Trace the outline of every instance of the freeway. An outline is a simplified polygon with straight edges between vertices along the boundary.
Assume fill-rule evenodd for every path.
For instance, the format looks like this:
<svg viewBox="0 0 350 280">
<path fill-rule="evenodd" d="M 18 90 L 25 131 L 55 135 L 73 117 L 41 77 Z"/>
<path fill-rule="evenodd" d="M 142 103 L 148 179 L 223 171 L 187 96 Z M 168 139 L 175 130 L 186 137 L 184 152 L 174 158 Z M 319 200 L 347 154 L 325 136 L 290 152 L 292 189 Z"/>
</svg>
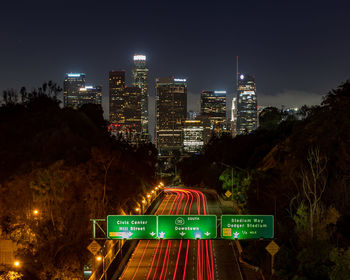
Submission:
<svg viewBox="0 0 350 280">
<path fill-rule="evenodd" d="M 119 278 L 124 280 L 135 279 L 159 280 L 166 279 L 204 279 L 208 280 L 219 279 L 243 279 L 234 249 L 227 240 L 141 240 L 136 247 L 123 272 Z M 181 188 L 165 188 L 166 195 L 155 213 L 161 215 L 176 215 L 199 214 L 203 215 L 212 214 L 221 214 L 217 199 L 212 193 L 193 189 Z"/>
</svg>

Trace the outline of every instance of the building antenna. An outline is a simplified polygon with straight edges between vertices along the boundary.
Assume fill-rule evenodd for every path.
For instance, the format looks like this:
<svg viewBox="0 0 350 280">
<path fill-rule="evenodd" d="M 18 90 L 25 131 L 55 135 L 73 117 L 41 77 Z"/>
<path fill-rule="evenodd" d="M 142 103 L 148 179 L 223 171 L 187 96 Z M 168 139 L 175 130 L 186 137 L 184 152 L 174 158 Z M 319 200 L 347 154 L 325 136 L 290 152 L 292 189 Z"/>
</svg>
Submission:
<svg viewBox="0 0 350 280">
<path fill-rule="evenodd" d="M 239 58 L 240 57 L 236 56 L 236 89 L 238 89 L 238 75 L 239 77 L 238 66 Z"/>
</svg>

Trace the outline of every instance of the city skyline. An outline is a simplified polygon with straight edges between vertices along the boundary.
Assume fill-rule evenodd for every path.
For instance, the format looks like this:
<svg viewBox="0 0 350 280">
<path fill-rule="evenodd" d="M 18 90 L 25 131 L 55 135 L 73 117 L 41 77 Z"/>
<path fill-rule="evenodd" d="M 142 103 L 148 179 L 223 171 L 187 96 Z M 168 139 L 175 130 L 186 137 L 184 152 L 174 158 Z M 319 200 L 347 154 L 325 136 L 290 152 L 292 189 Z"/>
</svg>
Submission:
<svg viewBox="0 0 350 280">
<path fill-rule="evenodd" d="M 88 2 L 81 6 L 78 2 L 70 3 L 69 7 L 53 2 L 53 9 L 39 3 L 25 3 L 20 8 L 10 3 L 5 3 L 4 15 L 1 19 L 0 35 L 4 43 L 0 47 L 1 72 L 0 83 L 0 90 L 25 86 L 30 89 L 48 80 L 63 84 L 64 77 L 61 73 L 74 72 L 86 72 L 93 83 L 102 85 L 104 97 L 108 96 L 108 71 L 115 69 L 124 69 L 131 74 L 132 56 L 136 53 L 142 53 L 147 56 L 149 69 L 149 95 L 152 103 L 155 95 L 155 78 L 161 76 L 182 76 L 188 80 L 189 108 L 196 108 L 201 90 L 225 89 L 231 102 L 235 86 L 235 57 L 240 56 L 240 71 L 254 73 L 258 83 L 259 105 L 277 104 L 291 106 L 296 102 L 311 104 L 319 103 L 321 96 L 345 81 L 349 77 L 350 41 L 345 35 L 349 26 L 345 13 L 347 4 L 337 4 L 329 5 L 320 3 L 316 6 L 311 3 L 265 3 L 253 2 L 252 4 L 236 3 L 218 5 L 214 8 L 204 4 L 187 3 L 182 12 L 182 21 L 173 21 L 177 17 L 176 8 L 169 4 L 160 7 L 154 3 L 136 6 L 142 12 L 130 22 L 129 20 L 135 11 L 133 5 L 112 3 L 107 7 L 103 5 L 97 7 Z M 114 27 L 115 19 L 112 12 L 117 7 L 122 11 L 118 16 L 119 31 L 117 36 L 111 36 Z M 81 36 L 74 36 L 68 31 L 78 23 L 83 23 Z M 180 37 L 162 36 L 170 31 Z M 12 18 L 22 18 L 27 24 L 21 24 Z M 88 20 L 93 12 L 96 20 L 92 22 Z M 249 9 L 249 21 L 246 13 L 240 12 Z M 131 75 L 126 82 L 131 83 Z M 106 116 L 108 111 L 104 104 Z"/>
</svg>

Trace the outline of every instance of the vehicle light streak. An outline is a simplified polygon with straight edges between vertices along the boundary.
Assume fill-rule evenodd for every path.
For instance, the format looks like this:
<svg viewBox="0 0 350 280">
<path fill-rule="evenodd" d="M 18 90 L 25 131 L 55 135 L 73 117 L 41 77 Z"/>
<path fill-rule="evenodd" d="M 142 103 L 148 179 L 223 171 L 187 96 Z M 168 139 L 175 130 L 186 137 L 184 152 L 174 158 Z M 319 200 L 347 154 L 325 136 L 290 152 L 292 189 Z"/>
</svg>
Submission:
<svg viewBox="0 0 350 280">
<path fill-rule="evenodd" d="M 196 274 L 189 278 L 201 280 L 214 280 L 215 276 L 214 269 L 213 247 L 212 240 L 201 240 L 200 236 L 196 243 L 192 243 L 188 240 L 166 240 L 162 239 L 157 241 L 140 241 L 135 251 L 140 248 L 140 243 L 145 244 L 141 257 L 140 252 L 137 254 L 139 261 L 132 278 L 128 279 L 137 279 L 141 277 L 139 269 L 142 265 L 145 258 L 147 249 L 153 244 L 157 243 L 154 254 L 148 270 L 146 280 L 160 280 L 169 279 L 168 273 L 172 275 L 171 280 L 179 279 L 181 274 L 183 280 L 186 280 L 186 272 L 190 273 L 187 268 L 192 259 L 190 255 L 191 246 L 198 246 L 195 254 L 197 258 L 196 263 L 197 270 Z M 193 214 L 204 215 L 208 214 L 208 208 L 206 198 L 203 192 L 193 189 L 167 188 L 164 191 L 167 196 L 155 214 L 159 213 L 162 214 L 167 212 L 171 215 L 189 215 Z M 176 261 L 174 266 L 169 266 L 170 256 L 174 253 L 176 257 Z M 169 271 L 170 267 L 174 269 L 175 272 Z M 181 264 L 184 265 L 180 271 Z M 128 267 L 131 262 L 129 260 Z M 170 207 L 170 210 L 166 211 Z"/>
<path fill-rule="evenodd" d="M 160 244 L 161 245 L 160 248 L 159 255 L 155 269 L 155 271 L 152 280 L 155 280 L 156 278 L 157 271 L 158 269 L 158 265 L 161 258 L 162 251 L 164 240 L 159 240 L 157 246 L 157 251 Z M 177 200 L 178 202 L 180 196 L 178 192 L 175 191 L 176 195 L 176 199 L 174 200 L 172 205 L 171 206 L 170 214 L 172 214 L 175 208 L 174 207 L 175 201 L 177 204 Z M 152 261 L 152 265 L 150 269 L 149 273 L 147 277 L 148 280 L 153 267 L 153 262 L 156 256 L 156 253 Z"/>
<path fill-rule="evenodd" d="M 169 243 L 168 241 L 169 248 L 167 249 L 168 253 L 167 259 L 166 262 L 165 270 L 164 274 L 164 278 L 165 280 L 167 269 L 168 269 L 169 259 L 171 247 L 172 242 L 171 239 Z M 180 214 L 179 213 L 181 210 L 181 204 L 182 200 L 187 192 L 184 190 L 180 190 L 181 194 L 181 200 L 177 209 L 176 214 Z M 186 197 L 186 202 L 184 207 L 184 211 L 183 212 L 187 211 L 186 210 L 187 205 L 189 200 L 189 196 L 187 194 Z M 180 242 L 179 252 L 180 254 L 182 243 L 182 242 Z M 176 269 L 174 274 L 175 275 L 176 273 Z M 178 264 L 178 259 L 177 262 Z M 177 267 L 177 264 L 176 265 Z"/>
<path fill-rule="evenodd" d="M 177 270 L 179 262 L 180 254 L 181 254 L 182 244 L 183 240 L 180 240 L 180 242 L 178 252 L 175 268 L 175 270 L 173 276 L 173 280 L 175 279 L 177 272 Z M 189 201 L 189 192 L 186 191 L 185 193 L 186 195 L 186 202 L 183 212 L 183 214 L 186 214 L 186 208 Z M 189 208 L 189 213 L 191 209 L 192 208 Z"/>
<path fill-rule="evenodd" d="M 187 266 L 188 256 L 190 244 L 189 240 L 187 240 L 186 253 L 184 267 L 183 276 L 183 280 L 185 280 Z M 190 192 L 189 193 L 191 197 L 191 200 L 188 214 L 191 214 L 191 210 L 193 201 L 193 194 L 194 193 Z"/>
<path fill-rule="evenodd" d="M 132 278 L 133 280 L 137 274 L 138 271 L 143 259 L 145 253 L 148 248 L 150 241 L 149 239 L 144 249 L 141 259 L 140 259 L 136 270 L 134 274 Z M 162 215 L 165 211 L 166 207 L 171 199 L 173 195 L 170 195 L 168 199 L 165 199 L 166 202 L 162 209 L 162 211 L 161 210 L 160 208 L 154 213 L 157 214 L 161 211 L 162 213 L 161 213 Z M 143 241 L 140 241 L 135 250 L 136 252 L 138 248 Z M 125 269 L 123 274 L 121 278 L 119 279 L 123 279 L 123 276 L 127 269 Z M 127 267 L 130 265 L 131 261 L 132 260 L 130 260 Z M 174 200 L 173 201 L 174 203 Z"/>
</svg>

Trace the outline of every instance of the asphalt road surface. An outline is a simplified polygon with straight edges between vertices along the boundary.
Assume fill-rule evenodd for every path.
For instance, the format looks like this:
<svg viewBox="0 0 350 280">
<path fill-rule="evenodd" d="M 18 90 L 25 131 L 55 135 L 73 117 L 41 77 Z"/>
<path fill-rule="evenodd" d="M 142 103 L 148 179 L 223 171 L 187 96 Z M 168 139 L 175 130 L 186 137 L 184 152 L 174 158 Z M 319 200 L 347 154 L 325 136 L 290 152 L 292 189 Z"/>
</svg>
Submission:
<svg viewBox="0 0 350 280">
<path fill-rule="evenodd" d="M 154 280 L 171 279 L 204 279 L 208 280 L 217 279 L 242 279 L 241 270 L 233 247 L 231 241 L 225 240 L 141 240 L 138 244 L 119 279 L 127 280 L 132 279 L 150 279 Z M 180 215 L 197 214 L 206 215 L 208 214 L 220 216 L 222 214 L 219 201 L 215 192 L 196 189 L 182 188 L 165 188 L 166 195 L 156 211 L 156 215 Z"/>
</svg>

